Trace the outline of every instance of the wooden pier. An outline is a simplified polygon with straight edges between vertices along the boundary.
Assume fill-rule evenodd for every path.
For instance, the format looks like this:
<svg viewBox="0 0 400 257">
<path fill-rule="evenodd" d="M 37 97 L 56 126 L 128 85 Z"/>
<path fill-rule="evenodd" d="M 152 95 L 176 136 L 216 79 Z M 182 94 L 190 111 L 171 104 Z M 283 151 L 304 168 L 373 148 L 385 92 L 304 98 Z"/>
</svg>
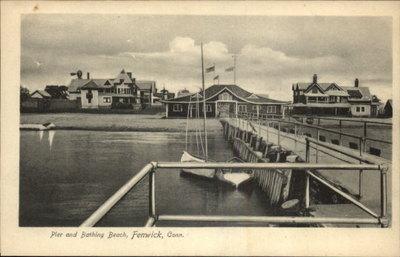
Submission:
<svg viewBox="0 0 400 257">
<path fill-rule="evenodd" d="M 392 164 L 390 160 L 343 146 L 320 141 L 309 137 L 305 134 L 299 133 L 301 124 L 295 125 L 293 129 L 282 129 L 280 122 L 264 120 L 253 120 L 242 118 L 226 118 L 220 120 L 223 126 L 225 138 L 232 142 L 235 153 L 246 162 L 302 162 L 332 164 L 344 163 L 361 164 L 378 164 L 386 167 L 390 178 Z M 266 172 L 254 171 L 256 183 L 260 186 L 265 193 L 267 199 L 272 206 L 277 206 L 288 200 L 295 198 L 299 199 L 303 206 L 311 210 L 310 215 L 317 217 L 323 217 L 327 212 L 348 217 L 349 213 L 359 218 L 365 217 L 366 213 L 358 211 L 357 207 L 331 191 L 322 190 L 326 187 L 320 186 L 316 189 L 313 185 L 322 184 L 312 178 L 311 181 L 306 172 L 294 172 L 287 170 L 271 169 Z M 379 189 L 381 185 L 381 178 L 378 172 L 363 170 L 356 170 L 351 172 L 342 170 L 333 170 L 322 171 L 316 170 L 312 172 L 339 190 L 347 193 L 353 198 L 370 207 L 376 213 L 381 209 L 381 201 L 382 193 Z M 311 198 L 319 198 L 323 195 L 328 195 L 327 203 L 323 200 L 305 199 L 307 194 L 302 193 L 307 190 L 311 193 Z M 388 185 L 389 204 L 390 202 L 391 182 L 389 178 Z M 388 204 L 388 216 L 390 216 L 392 205 Z"/>
</svg>

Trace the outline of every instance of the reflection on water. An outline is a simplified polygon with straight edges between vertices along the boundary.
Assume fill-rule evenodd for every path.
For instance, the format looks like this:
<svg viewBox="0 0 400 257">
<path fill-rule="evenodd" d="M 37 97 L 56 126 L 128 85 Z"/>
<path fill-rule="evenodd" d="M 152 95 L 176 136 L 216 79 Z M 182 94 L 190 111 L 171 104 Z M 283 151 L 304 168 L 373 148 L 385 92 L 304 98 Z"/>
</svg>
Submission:
<svg viewBox="0 0 400 257">
<path fill-rule="evenodd" d="M 49 131 L 48 132 L 49 147 L 50 151 L 53 143 L 53 139 L 55 134 L 55 131 L 53 130 L 51 130 Z"/>
<path fill-rule="evenodd" d="M 28 131 L 21 131 L 20 164 L 20 226 L 77 226 L 121 186 L 147 163 L 151 161 L 178 161 L 185 146 L 185 133 L 147 132 L 105 132 L 83 131 L 50 131 L 46 132 Z M 238 191 L 214 181 L 210 181 L 181 176 L 179 170 L 164 170 L 158 169 L 156 175 L 157 213 L 162 214 L 263 215 L 269 212 L 262 193 L 257 190 Z M 98 226 L 142 226 L 147 218 L 148 204 L 148 180 L 146 178 L 136 187 L 99 222 Z M 219 132 L 208 136 L 210 158 L 219 161 L 224 161 L 232 157 L 232 152 Z M 188 148 L 189 152 L 196 152 L 196 137 L 191 133 Z M 41 139 L 48 134 L 48 143 Z"/>
</svg>

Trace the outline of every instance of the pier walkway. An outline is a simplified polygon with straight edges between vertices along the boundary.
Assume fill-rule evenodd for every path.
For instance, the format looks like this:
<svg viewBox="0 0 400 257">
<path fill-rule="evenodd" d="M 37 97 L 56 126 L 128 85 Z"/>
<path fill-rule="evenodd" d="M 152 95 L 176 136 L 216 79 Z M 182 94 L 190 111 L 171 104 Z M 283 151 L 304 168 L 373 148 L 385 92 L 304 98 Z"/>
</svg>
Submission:
<svg viewBox="0 0 400 257">
<path fill-rule="evenodd" d="M 248 117 L 240 118 L 226 118 L 222 120 L 235 128 L 253 133 L 264 140 L 268 143 L 272 143 L 294 153 L 309 163 L 338 164 L 342 163 L 345 164 L 372 164 L 383 165 L 387 167 L 388 181 L 387 185 L 388 203 L 388 218 L 391 214 L 391 180 L 392 164 L 390 160 L 370 154 L 360 150 L 353 149 L 343 146 L 321 141 L 307 136 L 301 132 L 301 123 L 292 123 L 294 129 L 282 129 L 279 120 L 259 119 L 255 120 Z M 353 171 L 345 170 L 320 170 L 317 174 L 337 187 L 345 190 L 374 211 L 378 213 L 381 208 L 381 177 L 379 173 L 371 170 L 357 170 Z M 354 204 L 326 204 L 314 205 L 311 202 L 311 207 L 316 210 L 311 214 L 317 217 L 322 217 L 329 213 L 330 218 L 332 215 L 358 217 L 362 218 L 369 216 L 364 212 L 360 211 Z M 307 143 L 309 146 L 309 153 L 307 158 Z"/>
</svg>

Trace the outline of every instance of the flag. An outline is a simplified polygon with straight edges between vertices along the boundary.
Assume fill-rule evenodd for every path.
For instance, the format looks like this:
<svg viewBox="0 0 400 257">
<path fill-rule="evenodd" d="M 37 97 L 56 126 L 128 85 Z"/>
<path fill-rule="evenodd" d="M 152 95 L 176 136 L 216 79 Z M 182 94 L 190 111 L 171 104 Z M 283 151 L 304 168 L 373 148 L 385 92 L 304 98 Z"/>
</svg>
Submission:
<svg viewBox="0 0 400 257">
<path fill-rule="evenodd" d="M 225 68 L 225 72 L 229 72 L 234 71 L 235 68 L 236 67 L 232 66 L 230 67 L 226 69 Z"/>
<path fill-rule="evenodd" d="M 208 68 L 206 68 L 206 73 L 212 72 L 215 71 L 215 65 L 212 66 Z"/>
<path fill-rule="evenodd" d="M 219 79 L 219 75 L 218 75 L 214 77 L 214 81 L 215 80 Z"/>
</svg>

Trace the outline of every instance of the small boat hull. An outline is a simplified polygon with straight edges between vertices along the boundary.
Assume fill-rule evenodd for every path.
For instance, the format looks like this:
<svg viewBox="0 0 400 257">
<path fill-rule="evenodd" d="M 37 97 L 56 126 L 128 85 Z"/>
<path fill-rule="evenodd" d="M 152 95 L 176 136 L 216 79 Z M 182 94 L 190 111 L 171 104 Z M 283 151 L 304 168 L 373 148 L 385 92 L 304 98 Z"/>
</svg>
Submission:
<svg viewBox="0 0 400 257">
<path fill-rule="evenodd" d="M 215 169 L 182 169 L 181 172 L 185 174 L 192 175 L 204 178 L 210 179 L 214 179 L 215 177 Z M 204 160 L 191 155 L 185 151 L 184 150 L 181 158 L 181 162 L 205 162 Z"/>
<path fill-rule="evenodd" d="M 227 183 L 230 185 L 236 187 L 234 188 L 239 188 L 240 186 L 245 184 L 251 181 L 252 180 L 252 176 L 251 175 L 247 173 L 241 172 L 234 173 L 230 172 L 225 173 L 221 171 L 218 171 L 216 174 L 217 179 L 221 181 L 222 182 Z"/>
<path fill-rule="evenodd" d="M 23 130 L 32 130 L 41 131 L 53 129 L 56 127 L 53 123 L 46 123 L 44 124 L 20 124 L 20 129 Z"/>
</svg>

